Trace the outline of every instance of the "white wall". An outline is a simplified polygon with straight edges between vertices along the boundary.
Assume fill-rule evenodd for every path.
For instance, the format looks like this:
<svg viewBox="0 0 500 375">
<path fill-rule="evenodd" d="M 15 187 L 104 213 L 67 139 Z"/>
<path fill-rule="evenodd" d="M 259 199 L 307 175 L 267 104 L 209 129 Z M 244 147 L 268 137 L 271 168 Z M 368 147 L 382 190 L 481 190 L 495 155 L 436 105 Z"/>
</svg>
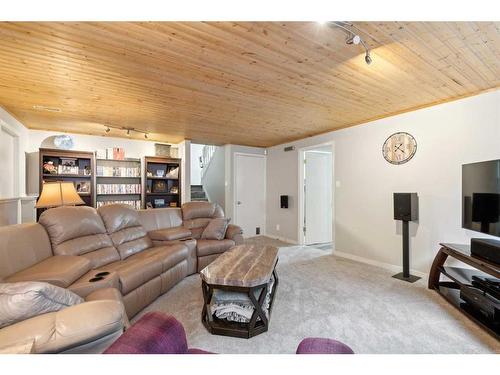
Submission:
<svg viewBox="0 0 500 375">
<path fill-rule="evenodd" d="M 200 157 L 202 156 L 203 152 L 204 145 L 200 144 L 191 144 L 191 164 L 190 162 L 191 168 L 191 185 L 201 185 L 201 175 L 202 169 L 200 166 Z"/>
<path fill-rule="evenodd" d="M 471 237 L 483 235 L 461 228 L 461 164 L 500 158 L 500 90 L 476 96 L 392 117 L 287 144 L 269 148 L 267 162 L 267 234 L 298 241 L 298 148 L 333 141 L 334 145 L 335 201 L 334 246 L 337 251 L 379 262 L 401 266 L 401 224 L 393 220 L 392 192 L 417 192 L 419 196 L 420 222 L 411 224 L 411 268 L 427 273 L 441 242 L 468 243 Z M 381 150 L 384 140 L 391 134 L 398 131 L 407 131 L 416 137 L 418 148 L 415 157 L 406 164 L 398 166 L 389 164 L 383 159 Z M 279 209 L 279 197 L 283 193 L 291 196 L 290 209 Z M 283 147 L 295 144 L 296 151 L 284 152 Z M 280 231 L 276 231 L 276 224 L 280 224 Z"/>
<path fill-rule="evenodd" d="M 4 109 L 0 107 L 0 169 L 4 172 L 0 174 L 0 226 L 25 222 L 29 222 L 34 220 L 34 197 L 26 197 L 25 166 L 25 150 L 27 146 L 29 132 L 27 128 Z"/>
<path fill-rule="evenodd" d="M 226 207 L 225 194 L 225 146 L 218 146 L 216 149 L 210 162 L 206 168 L 207 168 L 201 181 L 207 197 L 210 202 L 218 203 L 225 211 Z"/>
<path fill-rule="evenodd" d="M 15 165 L 11 167 L 17 172 L 13 175 L 8 177 L 10 180 L 15 179 L 15 182 L 10 190 L 11 192 L 10 197 L 0 195 L 0 198 L 8 198 L 25 196 L 25 174 L 20 172 L 25 170 L 25 158 L 24 154 L 28 141 L 28 129 L 20 122 L 9 113 L 0 107 L 0 126 L 2 129 L 0 136 L 8 134 L 15 138 L 13 139 L 16 156 L 14 161 Z M 0 178 L 6 178 L 7 176 L 3 175 Z"/>
</svg>

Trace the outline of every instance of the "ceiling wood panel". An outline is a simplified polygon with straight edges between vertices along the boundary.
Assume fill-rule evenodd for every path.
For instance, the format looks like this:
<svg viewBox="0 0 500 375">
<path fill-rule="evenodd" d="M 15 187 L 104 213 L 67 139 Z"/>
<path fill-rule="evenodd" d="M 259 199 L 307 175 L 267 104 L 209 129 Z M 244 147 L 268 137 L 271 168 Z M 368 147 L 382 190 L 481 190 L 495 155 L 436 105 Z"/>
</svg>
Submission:
<svg viewBox="0 0 500 375">
<path fill-rule="evenodd" d="M 3 22 L 0 26 L 0 104 L 30 128 L 100 135 L 104 135 L 105 125 L 117 127 L 133 127 L 150 132 L 150 139 L 175 143 L 187 138 L 200 143 L 232 143 L 256 146 L 269 146 L 464 97 L 500 87 L 500 22 L 354 22 L 371 50 L 373 64 L 365 65 L 362 47 L 345 45 L 345 33 L 339 29 L 308 22 L 173 22 L 16 23 Z M 34 106 L 59 107 L 60 113 L 37 110 Z M 109 135 L 124 136 L 124 132 L 112 129 Z"/>
</svg>

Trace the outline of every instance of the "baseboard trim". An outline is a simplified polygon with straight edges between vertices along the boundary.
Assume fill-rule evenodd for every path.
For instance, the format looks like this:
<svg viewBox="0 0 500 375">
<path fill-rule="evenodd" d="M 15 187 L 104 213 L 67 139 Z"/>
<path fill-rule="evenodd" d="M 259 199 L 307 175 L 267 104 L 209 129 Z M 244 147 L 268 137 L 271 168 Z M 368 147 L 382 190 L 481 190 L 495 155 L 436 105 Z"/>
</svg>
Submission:
<svg viewBox="0 0 500 375">
<path fill-rule="evenodd" d="M 394 272 L 401 272 L 401 266 L 399 266 L 383 262 L 381 262 L 351 254 L 335 250 L 334 249 L 333 255 L 359 262 L 379 267 Z M 428 274 L 414 269 L 410 269 L 410 273 L 416 276 L 426 279 L 428 278 Z"/>
<path fill-rule="evenodd" d="M 282 241 L 290 244 L 297 245 L 299 244 L 298 241 L 294 240 L 288 238 L 275 235 L 267 234 L 263 234 L 263 236 L 273 239 Z"/>
</svg>

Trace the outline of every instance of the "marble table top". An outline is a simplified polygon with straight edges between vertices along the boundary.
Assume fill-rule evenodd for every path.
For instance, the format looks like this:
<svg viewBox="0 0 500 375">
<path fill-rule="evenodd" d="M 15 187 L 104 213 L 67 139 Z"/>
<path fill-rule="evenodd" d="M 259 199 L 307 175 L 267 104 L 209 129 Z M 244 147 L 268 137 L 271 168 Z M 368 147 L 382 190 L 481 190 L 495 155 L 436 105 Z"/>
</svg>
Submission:
<svg viewBox="0 0 500 375">
<path fill-rule="evenodd" d="M 207 284 L 244 287 L 252 287 L 267 283 L 270 279 L 278 257 L 278 248 L 271 246 L 245 245 L 240 245 L 232 248 L 224 253 L 200 272 L 200 276 Z"/>
</svg>

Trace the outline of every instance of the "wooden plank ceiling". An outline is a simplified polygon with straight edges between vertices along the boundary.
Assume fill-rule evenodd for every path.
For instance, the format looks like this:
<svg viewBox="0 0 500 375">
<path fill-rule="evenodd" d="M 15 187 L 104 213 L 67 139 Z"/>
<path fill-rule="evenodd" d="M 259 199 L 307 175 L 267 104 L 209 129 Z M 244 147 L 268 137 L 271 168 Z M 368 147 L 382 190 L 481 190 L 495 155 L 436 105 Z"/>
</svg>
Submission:
<svg viewBox="0 0 500 375">
<path fill-rule="evenodd" d="M 89 23 L 4 23 L 0 24 L 0 105 L 30 128 L 104 135 L 105 125 L 133 127 L 149 132 L 152 139 L 176 143 L 184 139 L 215 144 L 233 143 L 255 146 L 269 146 L 482 92 L 500 87 L 500 22 L 431 23 L 427 22 L 366 22 L 354 23 L 371 49 L 373 64 L 364 64 L 364 52 L 360 45 L 345 45 L 345 34 L 342 30 L 309 22 L 192 22 L 134 23 L 109 22 Z M 37 106 L 57 108 L 58 112 L 39 110 Z M 125 132 L 112 129 L 110 135 L 125 136 Z"/>
</svg>

